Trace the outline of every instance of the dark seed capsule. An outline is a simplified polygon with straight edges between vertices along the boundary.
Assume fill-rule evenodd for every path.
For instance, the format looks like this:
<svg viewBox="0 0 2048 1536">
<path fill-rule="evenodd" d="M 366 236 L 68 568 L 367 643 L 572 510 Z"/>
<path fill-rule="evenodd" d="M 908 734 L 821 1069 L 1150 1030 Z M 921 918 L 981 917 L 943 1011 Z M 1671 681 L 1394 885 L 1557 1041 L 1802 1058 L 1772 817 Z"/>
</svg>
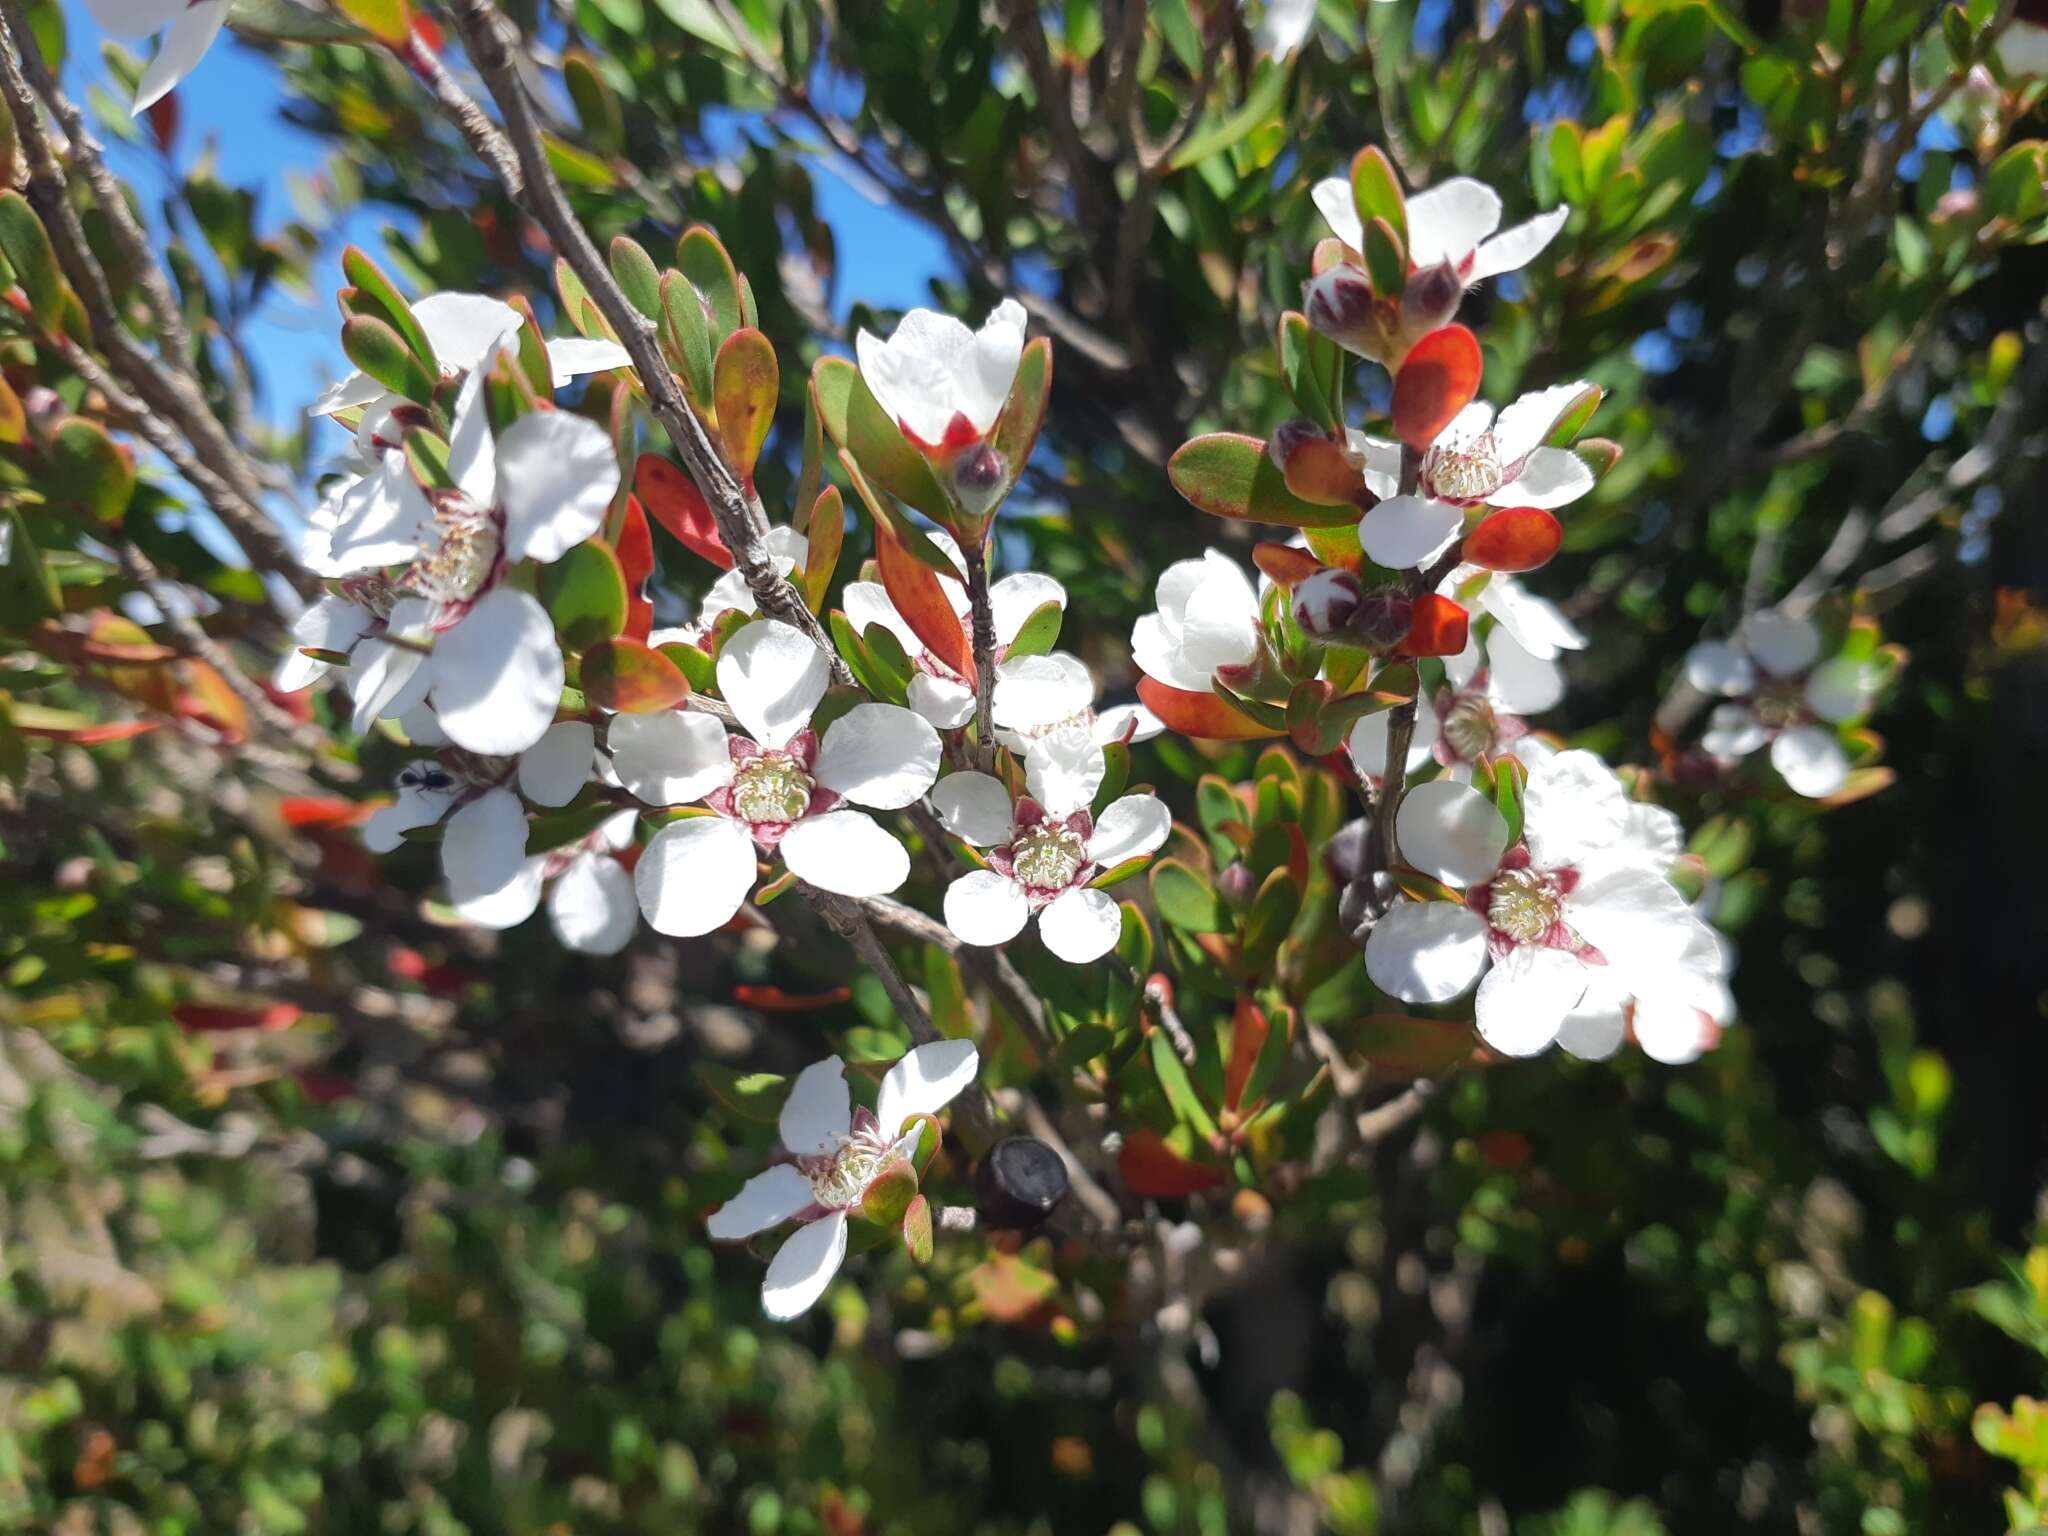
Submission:
<svg viewBox="0 0 2048 1536">
<path fill-rule="evenodd" d="M 1070 1186 L 1066 1169 L 1058 1154 L 1042 1141 L 1028 1136 L 1014 1136 L 997 1143 L 986 1155 L 976 1171 L 974 1182 L 982 1227 L 994 1230 L 1032 1230 L 1043 1223 L 1066 1195 Z"/>
</svg>

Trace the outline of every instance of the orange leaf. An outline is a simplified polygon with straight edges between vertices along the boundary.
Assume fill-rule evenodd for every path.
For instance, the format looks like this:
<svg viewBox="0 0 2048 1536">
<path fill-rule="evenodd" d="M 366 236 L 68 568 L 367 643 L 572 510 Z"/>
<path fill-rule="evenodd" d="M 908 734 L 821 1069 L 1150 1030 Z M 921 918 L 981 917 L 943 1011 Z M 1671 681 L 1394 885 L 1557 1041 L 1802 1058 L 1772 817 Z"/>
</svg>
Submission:
<svg viewBox="0 0 2048 1536">
<path fill-rule="evenodd" d="M 1265 1016 L 1249 997 L 1239 996 L 1233 1018 L 1230 1050 L 1225 1079 L 1225 1107 L 1235 1111 L 1240 1105 L 1244 1091 L 1268 1036 L 1269 1026 Z"/>
<path fill-rule="evenodd" d="M 1224 1182 L 1221 1171 L 1194 1163 L 1171 1149 L 1157 1132 L 1141 1127 L 1128 1133 L 1118 1153 L 1118 1170 L 1128 1191 L 1141 1198 L 1181 1198 L 1216 1186 Z"/>
<path fill-rule="evenodd" d="M 1455 656 L 1465 649 L 1469 632 L 1469 614 L 1462 605 L 1436 594 L 1425 594 L 1414 599 L 1412 622 L 1408 636 L 1396 648 L 1395 654 L 1408 657 L 1439 656 Z"/>
<path fill-rule="evenodd" d="M 592 645 L 584 652 L 581 663 L 581 687 L 590 701 L 608 709 L 626 713 L 651 713 L 678 705 L 690 692 L 687 679 L 672 659 L 636 641 L 617 638 Z"/>
<path fill-rule="evenodd" d="M 692 551 L 722 569 L 731 569 L 735 560 L 722 542 L 710 509 L 700 491 L 682 468 L 657 454 L 642 454 L 635 468 L 635 488 L 647 514 Z"/>
<path fill-rule="evenodd" d="M 294 828 L 337 827 L 354 826 L 366 820 L 377 807 L 375 803 L 358 802 L 339 797 L 285 797 L 279 804 L 281 818 L 287 826 Z"/>
<path fill-rule="evenodd" d="M 222 1032 L 253 1029 L 274 1032 L 289 1028 L 302 1016 L 302 1010 L 295 1005 L 282 1002 L 253 1007 L 185 1002 L 172 1006 L 171 1015 L 181 1028 L 194 1033 Z"/>
<path fill-rule="evenodd" d="M 1465 537 L 1461 556 L 1467 563 L 1497 572 L 1518 573 L 1532 571 L 1548 563 L 1562 544 L 1562 527 L 1549 511 L 1531 507 L 1506 507 L 1490 513 Z"/>
<path fill-rule="evenodd" d="M 1272 739 L 1285 732 L 1264 726 L 1236 711 L 1218 695 L 1195 693 L 1171 687 L 1148 676 L 1138 678 L 1137 689 L 1140 699 L 1169 729 L 1194 738 L 1221 740 Z"/>
<path fill-rule="evenodd" d="M 1460 411 L 1475 398 L 1481 381 L 1483 361 L 1479 345 L 1471 330 L 1453 323 L 1428 334 L 1415 344 L 1395 376 L 1391 415 L 1397 435 L 1404 444 L 1418 451 L 1427 448 Z"/>
<path fill-rule="evenodd" d="M 644 509 L 637 497 L 629 494 L 615 549 L 626 586 L 628 601 L 627 619 L 622 633 L 625 638 L 644 642 L 651 633 L 653 606 L 646 594 L 647 584 L 653 572 L 654 558 L 651 530 Z"/>
<path fill-rule="evenodd" d="M 1253 546 L 1252 557 L 1255 565 L 1278 586 L 1290 589 L 1326 568 L 1311 552 L 1293 546 L 1270 542 L 1263 542 Z"/>
<path fill-rule="evenodd" d="M 933 656 L 964 678 L 975 677 L 975 664 L 969 639 L 935 571 L 908 552 L 884 521 L 877 519 L 874 523 L 878 564 L 883 585 L 905 622 Z"/>
</svg>

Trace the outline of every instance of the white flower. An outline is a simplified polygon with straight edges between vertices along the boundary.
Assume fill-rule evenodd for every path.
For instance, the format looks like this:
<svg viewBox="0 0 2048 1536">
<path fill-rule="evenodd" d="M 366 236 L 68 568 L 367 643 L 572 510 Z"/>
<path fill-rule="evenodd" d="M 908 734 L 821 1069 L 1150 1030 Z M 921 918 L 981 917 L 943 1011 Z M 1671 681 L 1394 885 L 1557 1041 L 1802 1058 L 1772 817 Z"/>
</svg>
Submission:
<svg viewBox="0 0 2048 1536">
<path fill-rule="evenodd" d="M 1616 994 L 1653 1002 L 1706 996 L 1720 981 L 1707 967 L 1704 926 L 1665 877 L 1676 822 L 1634 814 L 1619 780 L 1591 753 L 1570 750 L 1532 767 L 1525 787 L 1523 839 L 1509 847 L 1507 824 L 1493 803 L 1469 785 L 1441 779 L 1409 789 L 1396 816 L 1396 837 L 1404 863 L 1465 893 L 1462 902 L 1399 902 L 1374 926 L 1366 947 L 1367 972 L 1378 987 L 1410 1002 L 1446 1002 L 1479 983 L 1475 1007 L 1478 1032 L 1493 1049 L 1507 1055 L 1532 1055 L 1551 1044 L 1574 1016 L 1588 1009 L 1587 993 L 1600 980 L 1592 1005 L 1602 1007 Z"/>
<path fill-rule="evenodd" d="M 1014 384 L 1025 341 L 1026 313 L 1015 299 L 1004 299 L 976 333 L 954 317 L 923 309 L 909 310 L 886 342 L 863 329 L 857 337 L 856 349 L 861 375 L 878 403 L 916 445 L 925 450 L 959 451 L 983 440 L 997 420 Z"/>
<path fill-rule="evenodd" d="M 821 742 L 808 723 L 830 682 L 825 656 L 801 632 L 777 620 L 757 620 L 733 634 L 715 667 L 720 691 L 749 736 L 735 735 L 708 714 L 677 711 L 615 716 L 608 732 L 612 766 L 623 786 L 649 805 L 704 804 L 714 814 L 686 817 L 663 828 L 645 848 L 634 874 L 639 899 L 650 926 L 673 937 L 712 933 L 732 918 L 754 886 L 757 851 L 778 851 L 789 870 L 815 887 L 851 897 L 893 892 L 909 876 L 909 856 L 900 842 L 865 813 L 839 808 L 842 800 L 880 810 L 899 810 L 916 802 L 936 779 L 941 749 L 935 728 L 911 710 L 876 702 L 857 705 L 829 726 Z"/>
<path fill-rule="evenodd" d="M 985 849 L 989 868 L 965 874 L 950 885 L 943 902 L 947 924 L 964 943 L 986 946 L 1000 945 L 1015 937 L 1036 914 L 1041 938 L 1051 953 L 1073 964 L 1088 964 L 1114 949 L 1122 927 L 1117 901 L 1088 883 L 1109 869 L 1154 852 L 1168 837 L 1172 822 L 1164 805 L 1150 793 L 1129 794 L 1111 803 L 1096 820 L 1083 804 L 1052 811 L 1030 794 L 1012 805 L 1008 790 L 994 776 L 962 771 L 941 779 L 932 791 L 932 803 L 946 829 L 974 847 Z M 1058 793 L 1058 786 L 1042 779 L 1032 787 Z"/>
<path fill-rule="evenodd" d="M 1213 548 L 1200 557 L 1175 562 L 1159 577 L 1155 590 L 1157 611 L 1138 618 L 1132 636 L 1133 659 L 1140 669 L 1160 683 L 1189 692 L 1210 693 L 1216 671 L 1247 667 L 1259 654 L 1260 606 L 1258 591 L 1235 563 Z"/>
<path fill-rule="evenodd" d="M 1464 287 L 1525 266 L 1548 246 L 1568 218 L 1570 209 L 1562 206 L 1498 234 L 1503 209 L 1500 198 L 1488 185 L 1458 176 L 1405 199 L 1409 262 L 1418 271 L 1445 264 Z M 1348 177 L 1330 177 L 1316 184 L 1311 197 L 1334 234 L 1353 250 L 1363 250 L 1363 229 Z"/>
<path fill-rule="evenodd" d="M 1061 583 L 1046 575 L 1026 571 L 1004 576 L 990 585 L 989 594 L 996 645 L 997 669 L 992 701 L 993 723 L 1021 730 L 1063 719 L 1093 703 L 1093 680 L 1084 678 L 1086 693 L 1079 697 L 1073 676 L 1048 665 L 1047 657 L 1007 658 L 1006 652 L 1030 617 L 1048 603 L 1065 610 L 1067 598 Z M 848 582 L 844 592 L 845 613 L 858 633 L 878 623 L 898 640 L 915 668 L 907 691 L 908 704 L 940 730 L 961 728 L 974 716 L 974 683 L 927 649 L 880 582 Z M 950 535 L 936 529 L 927 536 L 947 556 L 954 573 L 938 572 L 937 579 L 965 633 L 971 614 L 958 545 Z"/>
<path fill-rule="evenodd" d="M 176 87 L 198 64 L 228 18 L 229 0 L 87 0 L 89 10 L 102 28 L 114 36 L 139 39 L 165 29 L 159 49 L 140 82 L 130 115 L 140 115 Z"/>
<path fill-rule="evenodd" d="M 408 307 L 427 339 L 443 377 L 456 377 L 478 368 L 523 324 L 518 310 L 499 300 L 475 293 L 447 292 L 426 296 Z M 630 355 L 617 342 L 577 337 L 548 340 L 546 344 L 554 388 L 561 388 L 577 376 L 630 366 Z M 309 410 L 310 415 L 326 415 L 352 407 L 402 403 L 402 397 L 389 396 L 381 383 L 356 370 L 326 389 Z"/>
<path fill-rule="evenodd" d="M 550 922 L 566 947 L 593 954 L 616 954 L 630 939 L 638 920 L 631 877 L 615 855 L 631 845 L 637 813 L 623 810 L 580 841 L 537 854 L 527 854 L 529 826 L 523 802 L 550 809 L 568 805 L 592 777 L 595 768 L 594 729 L 588 722 L 571 720 L 554 723 L 516 762 L 458 751 L 410 765 L 398 775 L 396 803 L 372 814 L 361 831 L 366 847 L 381 854 L 399 847 L 405 831 L 447 821 L 439 850 L 451 908 L 467 921 L 498 930 L 518 925 L 534 912 L 547 886 Z M 418 744 L 430 744 L 431 715 L 407 720 L 426 737 Z"/>
<path fill-rule="evenodd" d="M 1278 60 L 1285 60 L 1300 48 L 1314 25 L 1318 0 L 1267 0 L 1253 34 L 1256 48 Z"/>
<path fill-rule="evenodd" d="M 536 741 L 552 719 L 565 678 L 551 619 L 533 595 L 504 583 L 509 567 L 524 559 L 550 563 L 598 531 L 619 480 L 610 438 L 592 421 L 563 411 L 539 411 L 524 416 L 494 442 L 482 400 L 487 365 L 473 369 L 457 400 L 449 447 L 449 471 L 456 485 L 428 496 L 413 480 L 400 451 L 391 449 L 381 470 L 362 483 L 383 486 L 333 538 L 333 574 L 343 577 L 342 597 L 362 612 L 352 620 L 323 599 L 294 626 L 302 643 L 350 652 L 348 679 L 358 732 L 379 716 L 397 716 L 429 699 L 448 738 L 470 751 L 502 756 L 522 751 Z M 351 645 L 336 644 L 357 629 Z"/>
<path fill-rule="evenodd" d="M 1768 744 L 1773 765 L 1791 789 L 1803 796 L 1820 799 L 1836 792 L 1848 778 L 1850 764 L 1833 727 L 1866 714 L 1876 689 L 1869 667 L 1854 658 L 1838 657 L 1816 666 L 1823 640 L 1810 620 L 1767 609 L 1746 617 L 1730 641 L 1700 641 L 1686 654 L 1685 677 L 1696 690 L 1737 700 L 1715 707 L 1701 741 L 1706 751 L 1723 758 L 1741 758 Z"/>
<path fill-rule="evenodd" d="M 813 1064 L 798 1076 L 779 1115 L 780 1138 L 793 1159 L 755 1175 L 707 1220 L 707 1233 L 717 1241 L 738 1241 L 793 1219 L 803 1224 L 772 1258 L 763 1282 L 763 1306 L 768 1316 L 784 1321 L 803 1314 L 819 1299 L 845 1259 L 849 1212 L 860 1205 L 870 1186 L 894 1164 L 912 1158 L 920 1132 L 912 1117 L 936 1114 L 973 1083 L 979 1066 L 978 1054 L 969 1040 L 941 1040 L 918 1047 L 899 1061 L 881 1080 L 875 1112 L 853 1109 L 842 1060 L 835 1056 Z"/>
</svg>

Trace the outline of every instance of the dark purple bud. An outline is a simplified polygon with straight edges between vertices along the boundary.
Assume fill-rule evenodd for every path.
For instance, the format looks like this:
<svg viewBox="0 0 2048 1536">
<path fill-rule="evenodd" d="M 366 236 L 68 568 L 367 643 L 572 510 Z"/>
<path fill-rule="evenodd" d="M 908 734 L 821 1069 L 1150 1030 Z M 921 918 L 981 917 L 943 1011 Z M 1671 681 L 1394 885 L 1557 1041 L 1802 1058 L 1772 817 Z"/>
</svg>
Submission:
<svg viewBox="0 0 2048 1536">
<path fill-rule="evenodd" d="M 1296 585 L 1291 592 L 1292 616 L 1310 638 L 1324 639 L 1348 628 L 1358 613 L 1365 593 L 1358 579 L 1348 571 L 1325 568 Z"/>
<path fill-rule="evenodd" d="M 981 1227 L 992 1230 L 1031 1231 L 1043 1224 L 1069 1191 L 1069 1177 L 1061 1157 L 1043 1141 L 1027 1136 L 1011 1136 L 993 1146 L 976 1169 L 974 1181 Z"/>
<path fill-rule="evenodd" d="M 1327 269 L 1304 286 L 1304 313 L 1312 327 L 1348 350 L 1367 356 L 1373 356 L 1379 331 L 1375 314 L 1376 299 L 1367 275 L 1355 266 L 1339 265 Z"/>
<path fill-rule="evenodd" d="M 1235 909 L 1245 908 L 1256 893 L 1258 882 L 1249 867 L 1241 861 L 1236 861 L 1224 869 L 1216 879 L 1216 889 L 1227 905 Z"/>
<path fill-rule="evenodd" d="M 1414 603 L 1396 588 L 1375 588 L 1363 594 L 1351 626 L 1361 643 L 1376 653 L 1385 654 L 1406 639 L 1413 625 Z"/>
<path fill-rule="evenodd" d="M 1006 476 L 1005 460 L 984 440 L 962 454 L 955 463 L 952 473 L 954 491 L 962 507 L 975 516 L 981 516 L 990 511 L 1002 492 Z"/>
<path fill-rule="evenodd" d="M 1412 273 L 1402 296 L 1402 323 L 1405 336 L 1412 342 L 1450 322 L 1455 316 L 1465 288 L 1451 264 L 1447 261 Z"/>
</svg>

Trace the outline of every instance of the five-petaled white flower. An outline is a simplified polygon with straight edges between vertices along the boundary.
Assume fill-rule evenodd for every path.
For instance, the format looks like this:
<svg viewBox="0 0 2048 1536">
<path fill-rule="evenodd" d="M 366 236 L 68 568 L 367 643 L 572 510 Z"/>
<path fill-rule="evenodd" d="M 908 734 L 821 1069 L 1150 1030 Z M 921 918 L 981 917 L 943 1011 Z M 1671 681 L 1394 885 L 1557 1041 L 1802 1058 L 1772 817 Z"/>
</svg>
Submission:
<svg viewBox="0 0 2048 1536">
<path fill-rule="evenodd" d="M 1015 299 L 1004 299 L 976 332 L 952 316 L 924 309 L 909 310 L 886 342 L 863 329 L 856 338 L 859 370 L 871 394 L 917 448 L 929 454 L 954 455 L 984 441 L 998 419 L 1015 381 L 1025 341 L 1026 313 Z"/>
<path fill-rule="evenodd" d="M 1701 692 L 1732 697 L 1713 711 L 1701 742 L 1708 752 L 1727 759 L 1746 756 L 1768 743 L 1772 765 L 1795 793 L 1815 799 L 1833 794 L 1846 782 L 1851 766 L 1833 727 L 1866 714 L 1876 690 L 1870 669 L 1856 658 L 1837 657 L 1815 666 L 1823 643 L 1819 629 L 1807 619 L 1772 610 L 1752 614 L 1742 622 L 1731 641 L 1700 641 L 1686 654 L 1685 676 Z"/>
<path fill-rule="evenodd" d="M 1490 277 L 1520 269 L 1542 252 L 1561 230 L 1571 210 L 1561 206 L 1498 234 L 1503 211 L 1502 199 L 1488 186 L 1470 178 L 1454 177 L 1405 199 L 1409 262 L 1419 271 L 1445 265 L 1461 286 L 1468 287 Z M 1316 183 L 1311 196 L 1333 233 L 1353 250 L 1364 250 L 1364 231 L 1348 177 L 1331 177 Z"/>
<path fill-rule="evenodd" d="M 1457 414 L 1423 454 L 1417 492 L 1400 495 L 1401 444 L 1351 432 L 1350 450 L 1362 460 L 1367 488 L 1383 499 L 1363 516 L 1358 534 L 1364 551 L 1377 563 L 1398 569 L 1426 564 L 1447 547 L 1463 526 L 1466 508 L 1481 505 L 1557 508 L 1583 497 L 1597 483 L 1590 467 L 1572 450 L 1544 445 L 1563 413 L 1588 390 L 1586 383 L 1572 382 L 1522 396 L 1495 416 L 1492 406 L 1476 400 Z"/>
<path fill-rule="evenodd" d="M 608 735 L 613 770 L 624 787 L 650 805 L 702 804 L 713 814 L 684 817 L 660 830 L 644 849 L 634 875 L 646 920 L 660 933 L 687 937 L 713 932 L 732 918 L 754 886 L 758 850 L 779 852 L 789 870 L 813 886 L 845 896 L 873 896 L 896 890 L 909 875 L 909 857 L 902 844 L 868 815 L 841 807 L 842 801 L 887 811 L 913 805 L 935 782 L 942 752 L 936 729 L 912 710 L 881 703 L 860 703 L 831 724 L 821 742 L 808 723 L 831 681 L 826 657 L 801 632 L 777 620 L 756 620 L 730 636 L 715 665 L 720 692 L 748 735 L 733 734 L 709 714 L 679 711 L 615 716 Z"/>
<path fill-rule="evenodd" d="M 299 645 L 348 653 L 356 730 L 429 701 L 448 738 L 469 751 L 500 756 L 521 752 L 538 740 L 553 718 L 566 673 L 549 614 L 532 595 L 504 582 L 510 566 L 524 559 L 550 563 L 598 531 L 619 480 L 610 437 L 590 419 L 550 409 L 527 414 L 494 441 L 482 398 L 488 360 L 471 372 L 457 399 L 447 457 L 453 487 L 426 492 L 413 480 L 398 449 L 389 498 L 357 509 L 357 518 L 334 535 L 334 566 L 343 591 L 312 605 L 293 627 Z"/>
<path fill-rule="evenodd" d="M 1676 851 L 1676 820 L 1652 807 L 1633 806 L 1613 773 L 1592 753 L 1569 750 L 1531 768 L 1523 792 L 1523 839 L 1509 846 L 1507 823 L 1492 801 L 1467 784 L 1441 779 L 1410 788 L 1396 813 L 1396 837 L 1404 863 L 1463 892 L 1461 902 L 1400 900 L 1373 928 L 1366 949 L 1366 969 L 1377 986 L 1409 1002 L 1444 1002 L 1477 984 L 1476 1027 L 1489 1046 L 1505 1055 L 1532 1055 L 1552 1044 L 1573 1017 L 1624 996 L 1647 1008 L 1719 1006 L 1723 994 L 1719 943 L 1664 875 Z"/>
<path fill-rule="evenodd" d="M 614 955 L 629 941 L 639 918 L 630 876 L 615 855 L 631 845 L 637 812 L 623 810 L 575 843 L 528 855 L 529 826 L 522 800 L 547 809 L 568 805 L 592 777 L 596 765 L 593 728 L 587 721 L 559 721 L 514 762 L 451 749 L 435 759 L 419 760 L 399 772 L 394 803 L 373 813 L 361 830 L 365 846 L 379 854 L 397 849 L 406 831 L 446 821 L 439 851 L 450 905 L 463 919 L 494 930 L 515 927 L 533 913 L 546 889 L 550 922 L 564 945 L 584 953 Z M 422 710 L 407 720 L 424 733 L 433 724 Z M 435 745 L 430 735 L 414 744 Z"/>
<path fill-rule="evenodd" d="M 807 1067 L 797 1078 L 779 1116 L 780 1139 L 793 1159 L 755 1175 L 707 1220 L 707 1233 L 715 1240 L 736 1242 L 792 1219 L 803 1224 L 771 1259 L 762 1287 L 764 1311 L 777 1321 L 796 1318 L 816 1303 L 842 1264 L 847 1248 L 849 1211 L 859 1206 L 869 1187 L 894 1163 L 912 1158 L 920 1131 L 913 1117 L 936 1114 L 973 1083 L 980 1062 L 974 1045 L 966 1040 L 941 1040 L 915 1048 L 884 1074 L 874 1111 L 853 1108 L 842 1061 L 836 1055 Z"/>
<path fill-rule="evenodd" d="M 157 53 L 140 80 L 130 115 L 140 115 L 172 90 L 197 66 L 229 17 L 230 0 L 87 0 L 88 8 L 104 31 L 121 38 L 141 38 L 163 30 L 164 34 Z"/>
<path fill-rule="evenodd" d="M 930 797 L 944 827 L 967 843 L 984 850 L 989 867 L 963 875 L 950 885 L 943 901 L 947 924 L 963 942 L 991 947 L 1012 940 L 1036 914 L 1041 938 L 1052 953 L 1073 964 L 1088 964 L 1115 948 L 1121 929 L 1121 913 L 1115 899 L 1089 885 L 1099 875 L 1133 859 L 1148 856 L 1164 843 L 1172 827 L 1165 805 L 1148 792 L 1122 796 L 1093 818 L 1085 804 L 1054 797 L 1051 810 L 1031 793 L 1014 803 L 1002 781 L 979 772 L 958 772 L 938 781 Z M 1055 797 L 1071 787 L 1074 778 L 1040 759 L 1030 788 Z"/>
<path fill-rule="evenodd" d="M 1169 686 L 1189 692 L 1211 692 L 1214 675 L 1248 667 L 1259 653 L 1260 605 L 1258 590 L 1235 563 L 1213 548 L 1200 557 L 1173 562 L 1159 578 L 1154 591 L 1158 609 L 1137 619 L 1132 638 L 1133 660 L 1144 673 Z"/>
</svg>

